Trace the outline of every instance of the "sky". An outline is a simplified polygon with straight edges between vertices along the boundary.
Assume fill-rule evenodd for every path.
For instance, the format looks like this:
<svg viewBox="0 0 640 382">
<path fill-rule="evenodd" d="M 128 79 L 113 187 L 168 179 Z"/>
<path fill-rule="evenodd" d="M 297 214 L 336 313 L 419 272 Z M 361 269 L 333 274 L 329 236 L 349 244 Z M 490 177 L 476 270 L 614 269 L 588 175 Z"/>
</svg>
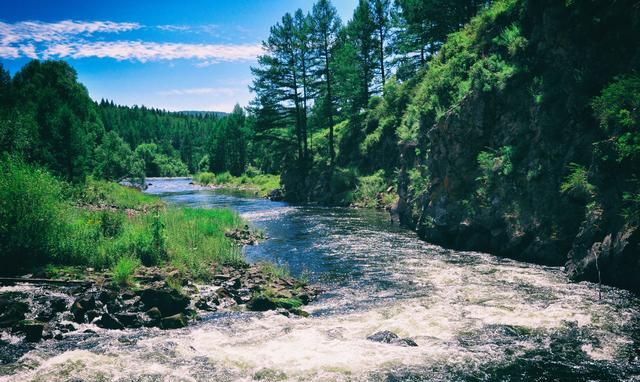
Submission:
<svg viewBox="0 0 640 382">
<path fill-rule="evenodd" d="M 248 87 L 251 83 L 250 67 L 256 64 L 256 58 L 261 52 L 261 42 L 268 37 L 270 27 L 280 20 L 286 12 L 294 12 L 299 8 L 309 12 L 313 4 L 311 0 L 189 0 L 176 1 L 156 0 L 114 0 L 104 1 L 72 0 L 0 0 L 0 63 L 13 75 L 32 59 L 54 59 L 65 60 L 77 70 L 79 81 L 86 86 L 93 100 L 107 99 L 122 105 L 141 105 L 174 111 L 188 110 L 231 111 L 236 103 L 246 107 L 252 97 Z M 358 0 L 332 0 L 344 22 L 350 19 Z"/>
</svg>

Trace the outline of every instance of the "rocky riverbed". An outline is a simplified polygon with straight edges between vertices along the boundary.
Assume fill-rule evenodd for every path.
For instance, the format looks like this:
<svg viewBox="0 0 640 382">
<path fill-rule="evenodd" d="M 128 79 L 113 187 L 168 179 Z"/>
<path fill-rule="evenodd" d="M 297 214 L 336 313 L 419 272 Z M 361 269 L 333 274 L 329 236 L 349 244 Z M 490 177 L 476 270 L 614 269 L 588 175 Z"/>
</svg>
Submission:
<svg viewBox="0 0 640 382">
<path fill-rule="evenodd" d="M 207 284 L 197 284 L 182 276 L 179 271 L 156 268 L 141 268 L 136 272 L 136 286 L 126 287 L 114 286 L 108 275 L 90 270 L 86 271 L 86 281 L 45 280 L 25 277 L 22 282 L 6 281 L 0 289 L 0 342 L 38 342 L 42 340 L 61 340 L 70 332 L 96 333 L 97 328 L 118 330 L 129 328 L 156 327 L 162 329 L 174 329 L 184 327 L 208 312 L 227 310 L 239 311 L 246 310 L 264 311 L 275 310 L 286 316 L 306 316 L 303 306 L 314 300 L 318 293 L 317 289 L 292 278 L 278 276 L 269 271 L 267 267 L 259 264 L 250 266 L 220 266 L 212 271 L 213 275 Z"/>
</svg>

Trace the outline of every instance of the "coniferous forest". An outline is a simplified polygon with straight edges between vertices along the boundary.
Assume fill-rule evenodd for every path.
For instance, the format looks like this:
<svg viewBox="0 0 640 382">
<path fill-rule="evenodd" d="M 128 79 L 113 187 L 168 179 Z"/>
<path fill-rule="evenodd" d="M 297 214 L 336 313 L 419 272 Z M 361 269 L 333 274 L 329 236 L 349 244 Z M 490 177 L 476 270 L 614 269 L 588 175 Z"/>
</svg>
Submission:
<svg viewBox="0 0 640 382">
<path fill-rule="evenodd" d="M 300 308 L 318 297 L 301 270 L 268 264 L 258 266 L 269 286 L 255 287 L 240 249 L 245 244 L 267 240 L 263 232 L 251 229 L 243 217 L 232 211 L 179 208 L 114 183 L 125 182 L 144 189 L 156 177 L 190 177 L 200 186 L 225 185 L 300 206 L 325 206 L 383 210 L 390 223 L 414 231 L 421 240 L 452 250 L 482 252 L 519 261 L 561 268 L 572 282 L 585 281 L 605 285 L 640 293 L 640 5 L 637 1 L 463 0 L 359 0 L 351 18 L 342 21 L 331 0 L 317 0 L 308 12 L 293 9 L 274 22 L 251 69 L 251 104 L 236 106 L 231 113 L 172 112 L 144 106 L 120 106 L 117 100 L 92 100 L 70 63 L 32 60 L 13 75 L 0 66 L 0 273 L 8 276 L 49 266 L 45 278 L 75 265 L 112 273 L 120 285 L 133 285 L 143 269 L 179 270 L 185 280 L 238 280 L 252 295 L 218 295 L 257 311 L 279 309 L 296 316 L 309 315 Z M 574 374 L 560 367 L 529 374 L 569 381 Z M 492 369 L 489 380 L 527 375 L 527 370 Z M 598 367 L 582 369 L 584 380 L 617 380 L 602 378 Z M 190 287 L 187 281 L 172 279 L 174 293 Z M 158 327 L 182 327 L 163 314 Z M 515 325 L 509 335 L 522 337 L 534 335 Z M 373 341 L 414 345 L 396 336 Z M 278 289 L 285 283 L 292 291 Z"/>
</svg>

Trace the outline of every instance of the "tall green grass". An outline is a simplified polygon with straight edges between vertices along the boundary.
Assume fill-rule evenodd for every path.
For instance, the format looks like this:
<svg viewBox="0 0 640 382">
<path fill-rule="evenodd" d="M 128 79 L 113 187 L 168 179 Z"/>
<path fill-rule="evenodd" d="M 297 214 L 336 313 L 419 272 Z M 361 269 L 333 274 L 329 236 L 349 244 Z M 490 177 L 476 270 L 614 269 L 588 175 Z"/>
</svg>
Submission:
<svg viewBox="0 0 640 382">
<path fill-rule="evenodd" d="M 117 184 L 90 179 L 83 185 L 70 186 L 44 171 L 11 159 L 2 159 L 0 163 L 3 174 L 0 180 L 0 273 L 10 273 L 45 264 L 90 266 L 99 269 L 112 269 L 119 281 L 126 282 L 127 271 L 133 262 L 148 265 L 172 265 L 197 277 L 206 277 L 214 264 L 243 264 L 242 252 L 224 234 L 226 230 L 239 227 L 244 224 L 236 213 L 228 209 L 195 209 L 167 207 L 159 199 Z"/>
<path fill-rule="evenodd" d="M 159 198 L 139 192 L 137 189 L 126 187 L 116 183 L 96 179 L 89 177 L 84 183 L 76 188 L 74 198 L 83 203 L 95 205 L 100 204 L 119 208 L 142 209 L 150 207 L 160 203 Z"/>
<path fill-rule="evenodd" d="M 0 273 L 8 273 L 13 270 L 38 264 L 47 259 L 55 244 L 54 238 L 62 225 L 61 220 L 66 207 L 59 201 L 63 198 L 64 184 L 45 171 L 28 165 L 19 160 L 5 158 L 0 161 L 0 227 Z"/>
<path fill-rule="evenodd" d="M 193 178 L 195 183 L 202 185 L 217 185 L 223 187 L 236 188 L 257 191 L 260 195 L 265 196 L 272 190 L 280 188 L 280 179 L 279 175 L 266 174 L 262 174 L 254 170 L 248 171 L 245 174 L 235 177 L 227 172 L 216 174 L 209 172 L 204 172 L 196 174 Z"/>
</svg>

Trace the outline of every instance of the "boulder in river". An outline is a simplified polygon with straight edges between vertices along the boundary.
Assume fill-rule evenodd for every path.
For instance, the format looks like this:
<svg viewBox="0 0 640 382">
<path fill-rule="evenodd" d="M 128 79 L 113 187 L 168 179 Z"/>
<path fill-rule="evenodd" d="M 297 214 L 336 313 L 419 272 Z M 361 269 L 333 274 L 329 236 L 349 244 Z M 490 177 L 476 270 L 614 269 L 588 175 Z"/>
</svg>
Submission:
<svg viewBox="0 0 640 382">
<path fill-rule="evenodd" d="M 390 331 L 384 330 L 386 331 L 380 331 L 373 334 L 366 338 L 371 341 L 396 345 L 414 347 L 418 346 L 416 342 L 410 338 L 401 338 L 396 334 Z"/>
<path fill-rule="evenodd" d="M 171 316 L 183 312 L 190 302 L 190 298 L 175 290 L 168 287 L 164 287 L 159 289 L 153 288 L 144 289 L 140 293 L 141 300 L 147 308 L 157 307 L 164 317 Z"/>
<path fill-rule="evenodd" d="M 12 327 L 25 318 L 25 314 L 28 312 L 29 308 L 27 304 L 23 302 L 13 300 L 9 298 L 2 296 L 0 299 L 0 327 Z"/>
<path fill-rule="evenodd" d="M 124 325 L 116 318 L 110 314 L 106 313 L 104 313 L 101 317 L 96 323 L 97 326 L 102 328 L 109 329 L 123 329 Z"/>
<path fill-rule="evenodd" d="M 85 315 L 88 311 L 96 308 L 95 299 L 94 295 L 85 295 L 76 299 L 72 305 L 70 310 L 74 317 L 74 321 L 78 323 L 85 323 Z"/>
<path fill-rule="evenodd" d="M 30 320 L 25 320 L 20 322 L 16 328 L 16 331 L 25 334 L 25 338 L 27 342 L 37 342 L 41 340 L 43 335 L 44 323 L 36 321 Z"/>
<path fill-rule="evenodd" d="M 161 321 L 160 327 L 163 329 L 176 329 L 186 327 L 188 323 L 188 321 L 185 315 L 181 313 L 180 313 L 164 318 Z"/>
<path fill-rule="evenodd" d="M 252 298 L 247 304 L 247 309 L 254 311 L 264 311 L 273 310 L 278 307 L 275 301 L 266 296 L 262 295 L 257 295 Z"/>
</svg>

